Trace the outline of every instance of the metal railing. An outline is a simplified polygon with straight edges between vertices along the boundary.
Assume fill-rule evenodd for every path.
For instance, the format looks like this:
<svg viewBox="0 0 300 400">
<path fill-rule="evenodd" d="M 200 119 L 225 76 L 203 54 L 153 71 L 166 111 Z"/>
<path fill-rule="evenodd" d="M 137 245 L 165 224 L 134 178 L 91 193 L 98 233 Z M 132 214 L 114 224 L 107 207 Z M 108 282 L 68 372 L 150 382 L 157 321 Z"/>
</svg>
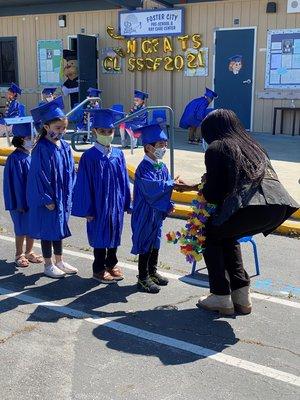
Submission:
<svg viewBox="0 0 300 400">
<path fill-rule="evenodd" d="M 168 106 L 148 106 L 144 108 L 131 114 L 119 120 L 114 123 L 114 128 L 125 122 L 131 121 L 133 119 L 150 111 L 161 109 L 166 110 L 169 114 L 169 140 L 170 162 L 170 173 L 172 178 L 174 178 L 174 127 L 175 123 L 174 118 L 174 112 L 172 108 Z M 75 151 L 84 152 L 84 150 L 77 149 L 76 145 L 76 141 L 84 132 L 77 132 L 72 135 L 71 142 L 72 147 Z M 71 115 L 71 111 L 78 109 L 88 99 L 86 99 L 67 114 L 66 116 Z M 90 114 L 87 109 L 88 116 Z M 132 139 L 131 141 L 131 149 L 132 147 Z M 89 99 L 94 99 L 93 97 Z M 90 126 L 87 127 L 90 129 Z M 89 118 L 88 121 L 89 123 Z"/>
<path fill-rule="evenodd" d="M 100 97 L 88 97 L 80 103 L 78 104 L 65 115 L 68 117 L 84 106 L 87 103 L 91 101 L 99 101 L 100 107 L 101 109 L 102 107 L 102 101 Z M 87 124 L 88 128 L 87 133 L 87 138 L 90 139 L 91 128 L 90 119 L 90 114 L 87 110 L 88 114 L 88 119 Z"/>
</svg>

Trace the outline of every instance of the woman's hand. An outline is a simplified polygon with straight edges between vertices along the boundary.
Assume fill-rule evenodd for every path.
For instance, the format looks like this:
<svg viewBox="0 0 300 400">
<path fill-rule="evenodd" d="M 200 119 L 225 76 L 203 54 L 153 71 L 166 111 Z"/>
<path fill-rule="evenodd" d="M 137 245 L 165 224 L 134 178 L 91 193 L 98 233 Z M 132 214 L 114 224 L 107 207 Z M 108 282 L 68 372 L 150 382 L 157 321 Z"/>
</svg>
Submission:
<svg viewBox="0 0 300 400">
<path fill-rule="evenodd" d="M 92 222 L 94 220 L 94 216 L 86 216 L 87 222 Z"/>
<path fill-rule="evenodd" d="M 201 183 L 206 183 L 207 174 L 205 173 L 201 178 Z"/>
<path fill-rule="evenodd" d="M 198 184 L 194 185 L 184 184 L 179 183 L 175 183 L 174 187 L 174 191 L 175 190 L 179 192 L 193 191 L 197 191 L 198 189 Z"/>
<path fill-rule="evenodd" d="M 55 204 L 53 203 L 49 204 L 47 204 L 46 207 L 49 211 L 53 211 L 55 208 Z"/>
</svg>

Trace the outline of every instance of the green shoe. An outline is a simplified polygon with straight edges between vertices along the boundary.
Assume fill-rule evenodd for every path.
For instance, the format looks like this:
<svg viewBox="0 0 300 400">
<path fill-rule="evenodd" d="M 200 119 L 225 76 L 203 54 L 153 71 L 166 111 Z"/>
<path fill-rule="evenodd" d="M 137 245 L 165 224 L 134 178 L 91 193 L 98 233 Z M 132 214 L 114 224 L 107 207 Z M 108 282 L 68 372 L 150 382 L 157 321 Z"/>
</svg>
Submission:
<svg viewBox="0 0 300 400">
<path fill-rule="evenodd" d="M 168 285 L 169 281 L 168 279 L 164 277 L 160 274 L 156 272 L 152 275 L 150 275 L 151 280 L 156 284 L 160 286 L 164 286 Z"/>
<path fill-rule="evenodd" d="M 142 279 L 144 280 L 138 279 L 138 288 L 139 288 L 146 292 L 151 293 L 157 293 L 160 291 L 160 287 L 155 283 L 153 281 L 150 277 L 146 277 L 148 278 Z"/>
</svg>

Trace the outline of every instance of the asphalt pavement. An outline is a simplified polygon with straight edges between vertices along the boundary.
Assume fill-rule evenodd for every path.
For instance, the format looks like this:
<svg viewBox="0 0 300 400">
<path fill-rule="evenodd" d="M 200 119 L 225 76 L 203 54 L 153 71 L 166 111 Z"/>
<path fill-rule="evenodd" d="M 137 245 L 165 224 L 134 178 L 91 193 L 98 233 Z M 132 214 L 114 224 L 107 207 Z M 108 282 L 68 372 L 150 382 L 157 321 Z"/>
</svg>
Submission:
<svg viewBox="0 0 300 400">
<path fill-rule="evenodd" d="M 40 399 L 47 400 L 172 400 L 221 400 L 230 399 L 237 400 L 252 399 L 293 400 L 300 397 L 299 328 L 300 291 L 299 264 L 299 239 L 273 235 L 266 238 L 257 235 L 261 275 L 252 277 L 253 313 L 247 316 L 221 317 L 217 314 L 195 308 L 198 297 L 208 292 L 206 270 L 201 270 L 194 278 L 189 275 L 191 266 L 187 264 L 176 246 L 163 242 L 160 255 L 161 271 L 170 278 L 170 282 L 157 296 L 139 292 L 136 287 L 136 259 L 131 254 L 130 216 L 126 216 L 122 245 L 117 253 L 125 272 L 125 280 L 112 286 L 99 285 L 91 279 L 92 252 L 87 243 L 84 220 L 71 217 L 70 225 L 73 235 L 64 241 L 65 259 L 80 269 L 78 274 L 58 281 L 43 276 L 41 265 L 31 265 L 26 269 L 17 269 L 14 264 L 14 243 L 12 226 L 8 214 L 1 203 L 0 220 L 0 352 L 1 372 L 0 377 L 1 399 L 6 400 Z M 246 269 L 252 275 L 255 271 L 251 244 L 242 244 Z M 163 232 L 180 228 L 186 222 L 167 218 Z M 3 168 L 0 166 L 0 180 L 2 184 Z"/>
</svg>

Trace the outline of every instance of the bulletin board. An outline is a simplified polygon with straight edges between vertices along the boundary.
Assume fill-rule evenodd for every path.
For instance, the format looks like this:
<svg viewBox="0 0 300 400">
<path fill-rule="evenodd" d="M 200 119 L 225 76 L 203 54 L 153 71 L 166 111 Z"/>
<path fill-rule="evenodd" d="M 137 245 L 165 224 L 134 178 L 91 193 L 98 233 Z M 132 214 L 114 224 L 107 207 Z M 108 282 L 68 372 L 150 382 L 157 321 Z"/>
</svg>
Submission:
<svg viewBox="0 0 300 400">
<path fill-rule="evenodd" d="M 267 40 L 267 48 L 265 82 L 265 88 L 280 89 L 300 89 L 300 29 L 285 29 L 283 30 L 269 30 Z"/>
<path fill-rule="evenodd" d="M 38 71 L 38 84 L 45 86 L 58 86 L 61 82 L 60 72 L 63 52 L 63 45 L 62 40 L 37 40 L 37 49 Z"/>
</svg>

